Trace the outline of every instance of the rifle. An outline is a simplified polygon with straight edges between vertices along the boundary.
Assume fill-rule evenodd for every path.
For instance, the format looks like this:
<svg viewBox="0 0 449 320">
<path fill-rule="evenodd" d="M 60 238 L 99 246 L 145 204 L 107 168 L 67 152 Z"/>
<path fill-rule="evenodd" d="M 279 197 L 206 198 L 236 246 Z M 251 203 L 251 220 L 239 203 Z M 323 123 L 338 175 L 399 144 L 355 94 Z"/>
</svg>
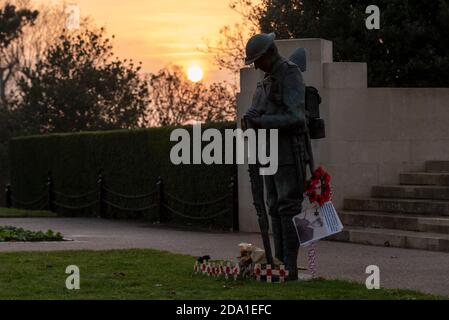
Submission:
<svg viewBox="0 0 449 320">
<path fill-rule="evenodd" d="M 267 261 L 267 264 L 273 265 L 273 260 L 270 241 L 269 236 L 269 226 L 268 217 L 265 205 L 264 196 L 264 191 L 263 178 L 259 175 L 260 169 L 260 165 L 257 160 L 255 164 L 249 164 L 249 175 L 251 184 L 251 188 L 253 199 L 253 204 L 256 210 L 264 248 Z M 246 130 L 251 127 L 250 122 L 245 116 L 242 120 L 242 129 Z M 257 129 L 256 131 L 256 142 L 257 140 Z"/>
<path fill-rule="evenodd" d="M 311 175 L 313 175 L 313 173 L 315 170 L 315 165 L 313 153 L 313 149 L 312 149 L 310 133 L 308 132 L 306 135 L 306 149 L 308 153 L 309 157 L 309 166 Z"/>
<path fill-rule="evenodd" d="M 298 181 L 299 185 L 303 185 L 303 184 L 306 179 L 307 171 L 304 166 L 309 166 L 311 177 L 315 170 L 315 166 L 312 147 L 309 132 L 306 132 L 302 137 L 294 136 L 291 137 L 292 148 L 294 155 L 295 163 L 298 175 Z M 308 156 L 307 162 L 305 162 L 306 157 L 305 152 Z M 299 179 L 300 175 L 304 180 Z"/>
</svg>

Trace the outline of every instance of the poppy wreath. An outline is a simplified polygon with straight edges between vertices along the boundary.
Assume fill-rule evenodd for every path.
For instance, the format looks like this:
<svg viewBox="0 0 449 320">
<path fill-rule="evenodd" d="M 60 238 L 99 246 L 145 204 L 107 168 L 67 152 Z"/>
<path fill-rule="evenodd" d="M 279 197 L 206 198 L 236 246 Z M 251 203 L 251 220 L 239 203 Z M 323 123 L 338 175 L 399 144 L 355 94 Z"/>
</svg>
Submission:
<svg viewBox="0 0 449 320">
<path fill-rule="evenodd" d="M 305 192 L 309 199 L 310 203 L 316 203 L 320 206 L 322 206 L 327 202 L 331 200 L 331 192 L 330 183 L 331 177 L 322 167 L 318 167 L 313 173 L 311 178 L 305 182 Z M 318 195 L 317 189 L 320 185 L 322 191 Z"/>
</svg>

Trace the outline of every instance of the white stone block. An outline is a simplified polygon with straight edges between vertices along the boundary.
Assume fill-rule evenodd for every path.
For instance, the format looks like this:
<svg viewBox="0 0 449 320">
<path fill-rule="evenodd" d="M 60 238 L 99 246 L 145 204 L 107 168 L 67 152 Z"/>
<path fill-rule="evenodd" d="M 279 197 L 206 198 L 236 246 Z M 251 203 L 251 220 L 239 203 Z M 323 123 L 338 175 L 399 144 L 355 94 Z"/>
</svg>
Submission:
<svg viewBox="0 0 449 320">
<path fill-rule="evenodd" d="M 325 118 L 327 135 L 328 139 L 337 140 L 357 141 L 372 140 L 377 141 L 390 139 L 391 133 L 391 126 L 390 103 L 388 95 L 384 95 L 380 92 L 369 89 L 326 89 L 327 93 L 327 99 L 325 102 L 329 104 L 329 113 L 328 118 Z"/>
<path fill-rule="evenodd" d="M 239 125 L 240 121 L 251 106 L 252 100 L 252 93 L 250 92 L 242 92 L 237 94 L 237 121 Z"/>
<path fill-rule="evenodd" d="M 257 214 L 253 204 L 250 181 L 249 182 L 248 165 L 238 165 L 238 174 L 239 196 L 239 227 L 240 231 L 245 232 L 260 232 L 260 229 L 258 225 Z"/>
<path fill-rule="evenodd" d="M 403 172 L 410 172 L 423 170 L 425 164 L 421 163 L 401 162 L 394 163 L 393 162 L 389 163 L 385 163 L 379 164 L 379 180 L 378 185 L 395 185 L 399 183 L 399 174 Z"/>
<path fill-rule="evenodd" d="M 324 39 L 316 38 L 312 38 L 308 39 L 295 39 L 275 40 L 281 54 L 282 55 L 288 58 L 297 48 L 304 48 L 306 51 L 306 57 L 308 62 L 313 61 L 318 61 L 322 63 L 328 63 L 333 61 L 333 46 L 332 42 Z"/>
<path fill-rule="evenodd" d="M 319 150 L 319 155 L 314 152 L 314 156 L 319 162 L 329 164 L 348 164 L 350 159 L 350 143 L 347 141 L 336 141 L 330 140 L 324 139 L 326 140 L 321 140 L 316 143 Z"/>
<path fill-rule="evenodd" d="M 276 43 L 282 56 L 288 59 L 297 48 L 304 48 L 306 52 L 307 67 L 307 71 L 303 73 L 304 80 L 307 86 L 323 87 L 323 63 L 329 63 L 333 61 L 333 46 L 331 41 L 316 38 L 318 39 L 299 39 L 277 40 Z"/>
<path fill-rule="evenodd" d="M 323 75 L 324 87 L 331 88 L 367 88 L 367 64 L 363 63 L 341 62 L 337 63 L 327 63 L 323 64 Z"/>
<path fill-rule="evenodd" d="M 380 163 L 407 163 L 412 160 L 411 153 L 411 145 L 410 140 L 405 140 L 403 141 L 382 141 L 380 153 Z"/>
<path fill-rule="evenodd" d="M 413 162 L 423 162 L 431 160 L 449 160 L 449 136 L 448 139 L 436 140 L 413 140 L 411 143 L 411 154 Z"/>
<path fill-rule="evenodd" d="M 349 149 L 347 150 L 349 154 L 349 162 L 352 164 L 376 164 L 380 162 L 382 156 L 381 152 L 382 148 L 382 143 L 379 141 L 354 141 L 349 143 Z"/>
<path fill-rule="evenodd" d="M 263 79 L 264 74 L 261 70 L 257 70 L 253 67 L 245 67 L 240 70 L 240 91 L 241 93 L 254 92 L 256 88 L 257 82 Z"/>
</svg>

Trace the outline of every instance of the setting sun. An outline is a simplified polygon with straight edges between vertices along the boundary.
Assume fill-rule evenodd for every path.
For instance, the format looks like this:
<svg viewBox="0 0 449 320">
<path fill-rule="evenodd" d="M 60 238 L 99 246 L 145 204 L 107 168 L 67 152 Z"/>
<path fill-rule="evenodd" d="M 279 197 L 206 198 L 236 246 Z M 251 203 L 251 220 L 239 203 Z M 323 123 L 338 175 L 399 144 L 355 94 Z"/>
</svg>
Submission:
<svg viewBox="0 0 449 320">
<path fill-rule="evenodd" d="M 203 74 L 201 81 L 208 83 L 226 81 L 231 81 L 234 77 L 226 70 L 222 70 L 214 64 L 214 59 L 212 54 L 203 51 L 207 49 L 205 38 L 215 43 L 219 38 L 219 30 L 226 25 L 233 25 L 241 21 L 240 15 L 229 7 L 229 1 L 181 0 L 171 0 L 167 1 L 155 0 L 132 0 L 128 1 L 114 0 L 78 0 L 74 1 L 58 0 L 29 0 L 38 4 L 47 4 L 52 3 L 60 7 L 65 3 L 77 3 L 80 10 L 81 18 L 89 17 L 97 27 L 105 27 L 108 35 L 116 35 L 113 44 L 116 55 L 121 58 L 131 58 L 135 61 L 142 61 L 143 71 L 147 73 L 155 73 L 170 64 L 182 66 L 187 77 L 189 67 L 200 66 Z"/>
<path fill-rule="evenodd" d="M 193 66 L 188 68 L 187 75 L 188 79 L 193 82 L 197 82 L 203 79 L 203 71 L 201 67 L 197 66 Z"/>
</svg>

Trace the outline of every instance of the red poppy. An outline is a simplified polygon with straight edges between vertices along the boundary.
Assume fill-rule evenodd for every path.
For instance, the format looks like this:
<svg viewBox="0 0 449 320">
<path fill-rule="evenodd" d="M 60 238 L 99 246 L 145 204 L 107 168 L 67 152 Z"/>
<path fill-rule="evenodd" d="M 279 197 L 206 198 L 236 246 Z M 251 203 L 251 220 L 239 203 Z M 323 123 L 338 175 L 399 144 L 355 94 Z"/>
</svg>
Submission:
<svg viewBox="0 0 449 320">
<path fill-rule="evenodd" d="M 318 167 L 312 174 L 312 178 L 305 182 L 305 192 L 308 197 L 311 203 L 317 202 L 321 207 L 323 204 L 331 200 L 331 194 L 330 185 L 331 177 L 322 167 Z M 317 192 L 318 187 L 320 187 L 321 191 L 319 195 Z"/>
</svg>

